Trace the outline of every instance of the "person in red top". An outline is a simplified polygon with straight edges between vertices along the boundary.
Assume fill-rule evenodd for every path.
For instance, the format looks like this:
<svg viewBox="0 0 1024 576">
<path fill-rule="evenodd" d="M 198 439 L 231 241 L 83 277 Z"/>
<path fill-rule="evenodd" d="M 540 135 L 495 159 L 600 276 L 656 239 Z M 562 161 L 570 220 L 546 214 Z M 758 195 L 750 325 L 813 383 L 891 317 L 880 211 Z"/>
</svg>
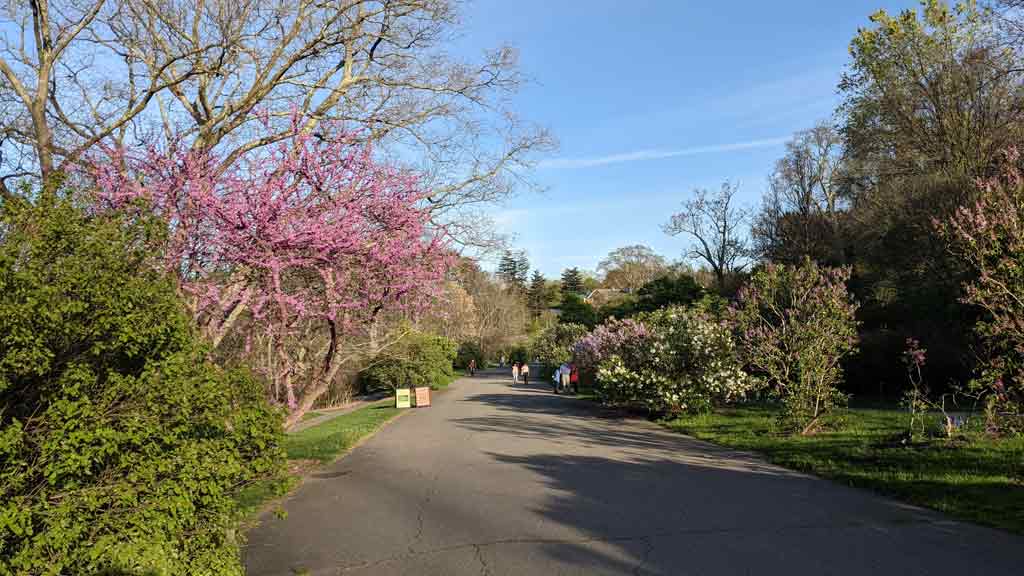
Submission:
<svg viewBox="0 0 1024 576">
<path fill-rule="evenodd" d="M 570 382 L 573 388 L 574 394 L 578 394 L 579 375 L 577 366 L 573 363 L 570 363 Z"/>
</svg>

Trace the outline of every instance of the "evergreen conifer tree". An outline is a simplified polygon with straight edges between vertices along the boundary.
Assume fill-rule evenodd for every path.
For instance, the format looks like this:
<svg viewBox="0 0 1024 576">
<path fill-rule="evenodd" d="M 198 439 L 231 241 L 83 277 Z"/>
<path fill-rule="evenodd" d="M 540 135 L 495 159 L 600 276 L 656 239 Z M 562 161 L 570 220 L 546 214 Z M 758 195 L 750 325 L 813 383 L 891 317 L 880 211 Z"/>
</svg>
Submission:
<svg viewBox="0 0 1024 576">
<path fill-rule="evenodd" d="M 573 267 L 565 270 L 562 275 L 561 284 L 561 291 L 563 296 L 570 294 L 582 295 L 583 289 L 583 280 L 582 275 L 577 267 Z"/>
</svg>

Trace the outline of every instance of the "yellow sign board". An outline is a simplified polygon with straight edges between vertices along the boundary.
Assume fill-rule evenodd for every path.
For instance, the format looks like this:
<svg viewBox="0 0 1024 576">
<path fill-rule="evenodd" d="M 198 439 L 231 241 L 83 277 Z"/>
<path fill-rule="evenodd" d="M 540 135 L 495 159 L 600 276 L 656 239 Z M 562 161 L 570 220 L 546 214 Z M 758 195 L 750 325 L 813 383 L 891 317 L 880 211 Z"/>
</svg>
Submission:
<svg viewBox="0 0 1024 576">
<path fill-rule="evenodd" d="M 411 408 L 411 393 L 410 389 L 406 388 L 401 388 L 396 390 L 396 408 Z"/>
</svg>

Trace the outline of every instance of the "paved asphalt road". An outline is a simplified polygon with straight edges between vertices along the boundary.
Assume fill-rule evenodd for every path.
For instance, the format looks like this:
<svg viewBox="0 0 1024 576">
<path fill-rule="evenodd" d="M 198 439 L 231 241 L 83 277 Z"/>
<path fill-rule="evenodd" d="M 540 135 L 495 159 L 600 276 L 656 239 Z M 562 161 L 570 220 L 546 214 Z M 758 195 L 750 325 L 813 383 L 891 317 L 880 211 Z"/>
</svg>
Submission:
<svg viewBox="0 0 1024 576">
<path fill-rule="evenodd" d="M 575 574 L 842 574 L 872 576 L 881 574 L 1024 575 L 1024 538 L 953 521 L 936 514 L 766 464 L 756 459 L 664 431 L 653 424 L 620 419 L 581 401 L 555 396 L 541 387 L 513 387 L 507 377 L 492 376 L 460 380 L 431 407 L 405 414 L 340 461 L 315 473 L 286 503 L 287 519 L 267 515 L 250 535 L 245 560 L 250 576 L 307 574 L 520 575 Z"/>
</svg>

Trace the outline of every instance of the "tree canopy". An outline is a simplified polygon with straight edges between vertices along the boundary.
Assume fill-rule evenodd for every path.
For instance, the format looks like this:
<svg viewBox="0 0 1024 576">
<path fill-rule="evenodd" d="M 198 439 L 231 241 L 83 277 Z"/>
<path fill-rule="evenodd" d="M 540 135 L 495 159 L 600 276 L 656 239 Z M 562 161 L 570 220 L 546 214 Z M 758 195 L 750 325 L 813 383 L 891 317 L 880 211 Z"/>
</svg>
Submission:
<svg viewBox="0 0 1024 576">
<path fill-rule="evenodd" d="M 584 280 L 582 274 L 578 268 L 574 267 L 564 270 L 561 279 L 561 291 L 563 298 L 569 295 L 582 295 L 584 290 Z"/>
</svg>

